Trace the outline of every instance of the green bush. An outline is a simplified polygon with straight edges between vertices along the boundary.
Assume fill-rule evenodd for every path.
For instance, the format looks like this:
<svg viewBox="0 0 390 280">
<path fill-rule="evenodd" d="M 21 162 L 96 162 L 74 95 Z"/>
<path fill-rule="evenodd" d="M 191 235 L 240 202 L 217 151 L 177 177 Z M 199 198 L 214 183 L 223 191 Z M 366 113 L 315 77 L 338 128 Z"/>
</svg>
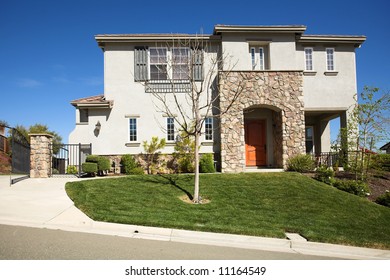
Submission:
<svg viewBox="0 0 390 280">
<path fill-rule="evenodd" d="M 316 173 L 314 178 L 319 181 L 327 184 L 331 185 L 335 182 L 334 175 L 335 177 L 335 173 L 333 169 L 326 166 L 321 166 L 316 169 Z"/>
<path fill-rule="evenodd" d="M 89 162 L 98 163 L 99 159 L 99 156 L 97 155 L 88 155 L 86 158 L 86 162 Z"/>
<path fill-rule="evenodd" d="M 109 170 L 110 170 L 110 163 L 109 159 L 103 156 L 94 155 L 90 155 L 86 157 L 86 162 L 92 163 L 96 163 L 97 165 L 97 169 L 98 175 L 102 175 Z"/>
<path fill-rule="evenodd" d="M 333 185 L 335 187 L 340 190 L 359 196 L 363 197 L 367 196 L 370 192 L 370 190 L 368 186 L 365 182 L 361 181 L 349 180 L 336 180 Z"/>
<path fill-rule="evenodd" d="M 83 172 L 87 173 L 92 176 L 96 176 L 95 175 L 98 170 L 97 163 L 91 162 L 86 162 L 82 164 L 82 168 Z"/>
<path fill-rule="evenodd" d="M 390 154 L 377 154 L 372 156 L 371 161 L 370 167 L 376 170 L 381 171 L 389 171 L 390 173 Z"/>
<path fill-rule="evenodd" d="M 201 173 L 213 173 L 215 172 L 214 163 L 213 154 L 203 154 L 200 159 L 199 168 Z"/>
<path fill-rule="evenodd" d="M 192 136 L 188 136 L 183 131 L 180 135 L 181 140 L 176 142 L 174 148 L 175 152 L 173 154 L 174 159 L 177 164 L 177 172 L 184 173 L 193 173 L 195 169 L 194 162 L 195 164 L 195 157 L 194 153 L 195 149 L 195 142 Z"/>
<path fill-rule="evenodd" d="M 121 164 L 121 173 L 128 174 L 126 175 L 139 174 L 144 174 L 144 170 L 143 169 L 138 163 L 135 159 L 133 155 L 127 154 L 122 156 L 120 164 Z"/>
<path fill-rule="evenodd" d="M 386 192 L 386 193 L 378 197 L 375 202 L 381 205 L 388 207 L 390 207 L 390 192 Z"/>
<path fill-rule="evenodd" d="M 99 155 L 97 164 L 98 166 L 98 171 L 100 172 L 104 172 L 110 170 L 110 161 L 107 157 L 101 156 L 100 157 Z"/>
<path fill-rule="evenodd" d="M 287 169 L 290 171 L 294 171 L 302 173 L 307 172 L 313 171 L 315 167 L 315 164 L 313 159 L 311 155 L 306 154 L 304 155 L 297 155 L 292 157 L 288 159 L 287 164 Z"/>
<path fill-rule="evenodd" d="M 78 172 L 77 167 L 73 165 L 69 165 L 68 167 L 67 165 L 66 173 L 69 174 L 77 174 Z"/>
</svg>

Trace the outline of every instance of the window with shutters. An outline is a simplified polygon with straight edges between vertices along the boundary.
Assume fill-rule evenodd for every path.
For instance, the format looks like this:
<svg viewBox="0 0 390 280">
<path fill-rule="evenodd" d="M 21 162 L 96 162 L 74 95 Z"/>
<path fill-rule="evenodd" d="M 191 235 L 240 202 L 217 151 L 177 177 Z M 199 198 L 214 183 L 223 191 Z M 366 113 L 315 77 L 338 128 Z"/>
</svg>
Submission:
<svg viewBox="0 0 390 280">
<path fill-rule="evenodd" d="M 170 49 L 163 47 L 136 47 L 134 53 L 135 64 L 134 76 L 135 82 L 146 82 L 146 92 L 163 92 L 182 91 L 186 92 L 191 90 L 190 81 L 203 81 L 203 51 L 199 49 L 193 49 L 186 47 L 175 47 Z"/>
</svg>

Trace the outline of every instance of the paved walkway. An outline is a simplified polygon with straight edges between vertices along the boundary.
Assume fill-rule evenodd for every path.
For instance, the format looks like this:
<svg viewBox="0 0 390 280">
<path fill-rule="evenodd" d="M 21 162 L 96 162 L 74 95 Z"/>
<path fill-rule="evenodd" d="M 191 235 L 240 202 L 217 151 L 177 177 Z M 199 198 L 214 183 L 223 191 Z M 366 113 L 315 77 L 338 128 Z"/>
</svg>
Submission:
<svg viewBox="0 0 390 280">
<path fill-rule="evenodd" d="M 278 239 L 270 238 L 191 231 L 118 224 L 102 222 L 95 222 L 75 207 L 65 192 L 65 183 L 69 181 L 76 181 L 81 179 L 73 178 L 27 179 L 10 186 L 9 182 L 10 176 L 0 176 L 0 224 L 27 226 L 40 228 L 57 229 L 68 231 L 93 233 L 135 238 L 178 242 L 261 250 L 302 254 L 351 259 L 390 259 L 390 251 L 312 242 L 308 242 L 296 235 L 289 236 L 290 239 Z"/>
</svg>

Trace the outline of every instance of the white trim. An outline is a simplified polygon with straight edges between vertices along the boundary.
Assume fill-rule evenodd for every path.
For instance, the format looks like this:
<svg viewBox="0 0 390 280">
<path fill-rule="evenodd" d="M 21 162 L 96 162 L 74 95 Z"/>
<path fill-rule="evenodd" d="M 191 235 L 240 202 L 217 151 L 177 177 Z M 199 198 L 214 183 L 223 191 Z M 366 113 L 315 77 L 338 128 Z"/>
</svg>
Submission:
<svg viewBox="0 0 390 280">
<path fill-rule="evenodd" d="M 127 114 L 126 113 L 125 118 L 140 118 L 140 115 L 138 114 Z"/>
</svg>

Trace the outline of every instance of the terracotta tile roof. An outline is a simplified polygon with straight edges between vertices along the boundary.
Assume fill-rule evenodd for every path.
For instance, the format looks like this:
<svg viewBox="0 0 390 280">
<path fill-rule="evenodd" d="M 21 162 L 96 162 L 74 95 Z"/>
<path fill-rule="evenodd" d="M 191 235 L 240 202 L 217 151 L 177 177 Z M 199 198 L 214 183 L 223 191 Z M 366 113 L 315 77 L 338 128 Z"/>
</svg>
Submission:
<svg viewBox="0 0 390 280">
<path fill-rule="evenodd" d="M 73 100 L 70 102 L 73 106 L 78 107 L 90 107 L 88 106 L 95 107 L 103 107 L 112 108 L 113 104 L 113 101 L 111 100 L 106 100 L 104 96 L 105 95 L 95 95 L 97 96 L 92 96 Z"/>
</svg>

